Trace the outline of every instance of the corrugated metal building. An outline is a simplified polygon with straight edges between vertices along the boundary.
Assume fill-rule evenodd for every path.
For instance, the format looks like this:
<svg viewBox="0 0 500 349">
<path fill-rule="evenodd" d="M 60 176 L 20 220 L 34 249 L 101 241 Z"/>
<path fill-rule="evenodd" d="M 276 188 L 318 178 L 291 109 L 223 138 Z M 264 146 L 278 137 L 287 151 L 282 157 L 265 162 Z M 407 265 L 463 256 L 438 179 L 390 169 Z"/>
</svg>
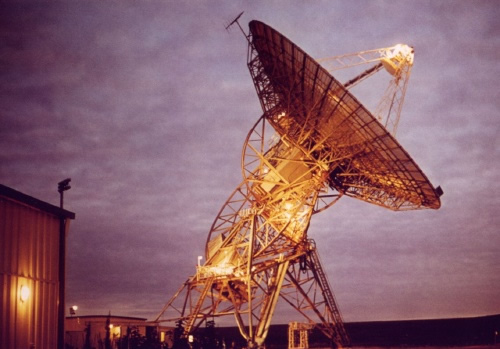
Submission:
<svg viewBox="0 0 500 349">
<path fill-rule="evenodd" d="M 0 184 L 0 329 L 0 349 L 51 349 L 59 347 L 61 338 L 64 344 L 64 278 L 65 244 L 70 219 L 75 219 L 75 214 L 24 194 Z"/>
</svg>

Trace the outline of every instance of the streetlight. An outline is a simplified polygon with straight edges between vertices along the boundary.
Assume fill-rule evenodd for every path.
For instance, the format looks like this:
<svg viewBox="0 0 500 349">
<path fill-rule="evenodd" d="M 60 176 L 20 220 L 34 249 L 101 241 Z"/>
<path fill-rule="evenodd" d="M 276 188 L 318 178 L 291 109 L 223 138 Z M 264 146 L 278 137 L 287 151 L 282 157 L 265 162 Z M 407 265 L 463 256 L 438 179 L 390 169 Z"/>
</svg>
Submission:
<svg viewBox="0 0 500 349">
<path fill-rule="evenodd" d="M 64 326 L 65 316 L 65 267 L 66 245 L 66 240 L 65 219 L 63 213 L 60 213 L 59 246 L 59 289 L 58 322 L 58 338 L 57 349 L 64 349 L 64 342 L 65 330 Z M 63 209 L 63 192 L 70 189 L 72 187 L 68 183 L 72 180 L 68 178 L 58 183 L 58 191 L 60 194 L 60 208 Z"/>
<path fill-rule="evenodd" d="M 71 178 L 68 178 L 58 183 L 58 191 L 60 194 L 60 207 L 62 210 L 63 206 L 63 192 L 70 189 L 72 187 L 68 184 L 71 180 Z"/>
<path fill-rule="evenodd" d="M 74 305 L 70 307 L 69 310 L 71 316 L 74 316 L 75 315 L 77 310 L 78 310 L 78 306 Z"/>
</svg>

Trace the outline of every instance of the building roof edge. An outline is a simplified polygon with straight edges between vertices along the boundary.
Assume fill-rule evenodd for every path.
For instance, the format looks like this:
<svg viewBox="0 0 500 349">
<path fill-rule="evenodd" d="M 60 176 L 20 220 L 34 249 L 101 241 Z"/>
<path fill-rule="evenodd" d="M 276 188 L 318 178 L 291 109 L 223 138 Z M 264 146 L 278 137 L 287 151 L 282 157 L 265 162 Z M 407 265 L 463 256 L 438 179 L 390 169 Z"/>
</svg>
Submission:
<svg viewBox="0 0 500 349">
<path fill-rule="evenodd" d="M 53 205 L 25 194 L 1 184 L 0 185 L 0 196 L 3 196 L 12 200 L 17 201 L 30 206 L 34 207 L 43 211 L 59 217 L 62 217 L 71 219 L 75 219 L 75 213 L 65 210 Z"/>
</svg>

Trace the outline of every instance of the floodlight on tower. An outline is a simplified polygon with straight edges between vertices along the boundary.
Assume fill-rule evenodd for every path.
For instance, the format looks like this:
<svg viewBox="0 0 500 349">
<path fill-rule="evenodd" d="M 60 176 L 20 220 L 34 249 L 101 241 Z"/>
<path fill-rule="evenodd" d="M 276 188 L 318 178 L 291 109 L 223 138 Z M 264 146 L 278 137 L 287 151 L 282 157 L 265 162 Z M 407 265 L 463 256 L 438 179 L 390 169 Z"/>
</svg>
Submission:
<svg viewBox="0 0 500 349">
<path fill-rule="evenodd" d="M 331 340 L 332 346 L 343 347 L 350 345 L 341 314 L 320 261 L 314 241 L 307 236 L 311 216 L 330 207 L 344 195 L 394 210 L 439 208 L 441 191 L 433 186 L 407 153 L 381 123 L 339 82 L 325 69 L 296 45 L 272 28 L 259 21 L 250 21 L 247 38 L 249 47 L 247 63 L 263 112 L 248 134 L 243 146 L 241 166 L 243 179 L 220 210 L 209 231 L 205 251 L 205 263 L 180 288 L 162 309 L 155 321 L 174 321 L 183 326 L 183 335 L 187 338 L 204 322 L 213 317 L 233 316 L 242 336 L 246 339 L 249 348 L 261 347 L 265 341 L 278 300 L 285 300 L 308 324 L 313 324 Z M 371 52 L 377 71 L 384 67 L 396 77 L 413 63 L 413 49 L 403 45 Z M 360 76 L 349 85 L 358 83 L 367 76 Z M 357 54 L 360 60 L 368 60 L 365 55 Z"/>
</svg>

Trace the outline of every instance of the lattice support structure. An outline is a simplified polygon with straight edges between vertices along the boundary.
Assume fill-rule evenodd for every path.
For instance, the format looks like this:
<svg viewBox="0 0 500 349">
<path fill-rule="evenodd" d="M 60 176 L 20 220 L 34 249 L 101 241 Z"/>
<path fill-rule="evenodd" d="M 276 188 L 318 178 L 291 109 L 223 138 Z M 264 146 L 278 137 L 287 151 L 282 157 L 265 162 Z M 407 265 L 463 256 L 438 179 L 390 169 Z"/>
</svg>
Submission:
<svg viewBox="0 0 500 349">
<path fill-rule="evenodd" d="M 288 349 L 308 349 L 309 345 L 308 334 L 311 329 L 314 328 L 314 324 L 294 322 L 290 322 L 288 329 Z"/>
<path fill-rule="evenodd" d="M 248 341 L 249 347 L 263 346 L 279 297 L 287 303 L 309 322 L 319 324 L 319 328 L 339 347 L 347 345 L 349 340 L 343 328 L 341 316 L 318 258 L 314 243 L 306 237 L 311 216 L 336 202 L 342 195 L 325 185 L 327 174 L 321 163 L 311 156 L 307 158 L 304 149 L 278 138 L 266 118 L 262 116 L 254 126 L 246 139 L 242 154 L 242 171 L 244 180 L 233 193 L 222 208 L 212 226 L 207 240 L 206 251 L 206 261 L 164 308 L 157 320 L 174 320 L 183 320 L 185 335 L 191 333 L 209 318 L 230 315 L 234 317 L 242 335 Z"/>
<path fill-rule="evenodd" d="M 395 210 L 440 207 L 437 192 L 403 149 L 375 118 L 338 82 L 305 53 L 287 39 L 263 23 L 252 21 L 250 25 L 248 66 L 264 112 L 249 132 L 243 147 L 241 165 L 243 180 L 221 208 L 209 231 L 205 251 L 205 261 L 168 302 L 155 321 L 175 321 L 184 325 L 184 336 L 188 336 L 209 319 L 225 316 L 233 317 L 249 348 L 263 347 L 279 298 L 288 304 L 308 323 L 314 324 L 329 338 L 334 347 L 349 346 L 349 338 L 344 328 L 342 318 L 313 241 L 308 238 L 308 228 L 313 215 L 330 207 L 345 195 Z"/>
</svg>

